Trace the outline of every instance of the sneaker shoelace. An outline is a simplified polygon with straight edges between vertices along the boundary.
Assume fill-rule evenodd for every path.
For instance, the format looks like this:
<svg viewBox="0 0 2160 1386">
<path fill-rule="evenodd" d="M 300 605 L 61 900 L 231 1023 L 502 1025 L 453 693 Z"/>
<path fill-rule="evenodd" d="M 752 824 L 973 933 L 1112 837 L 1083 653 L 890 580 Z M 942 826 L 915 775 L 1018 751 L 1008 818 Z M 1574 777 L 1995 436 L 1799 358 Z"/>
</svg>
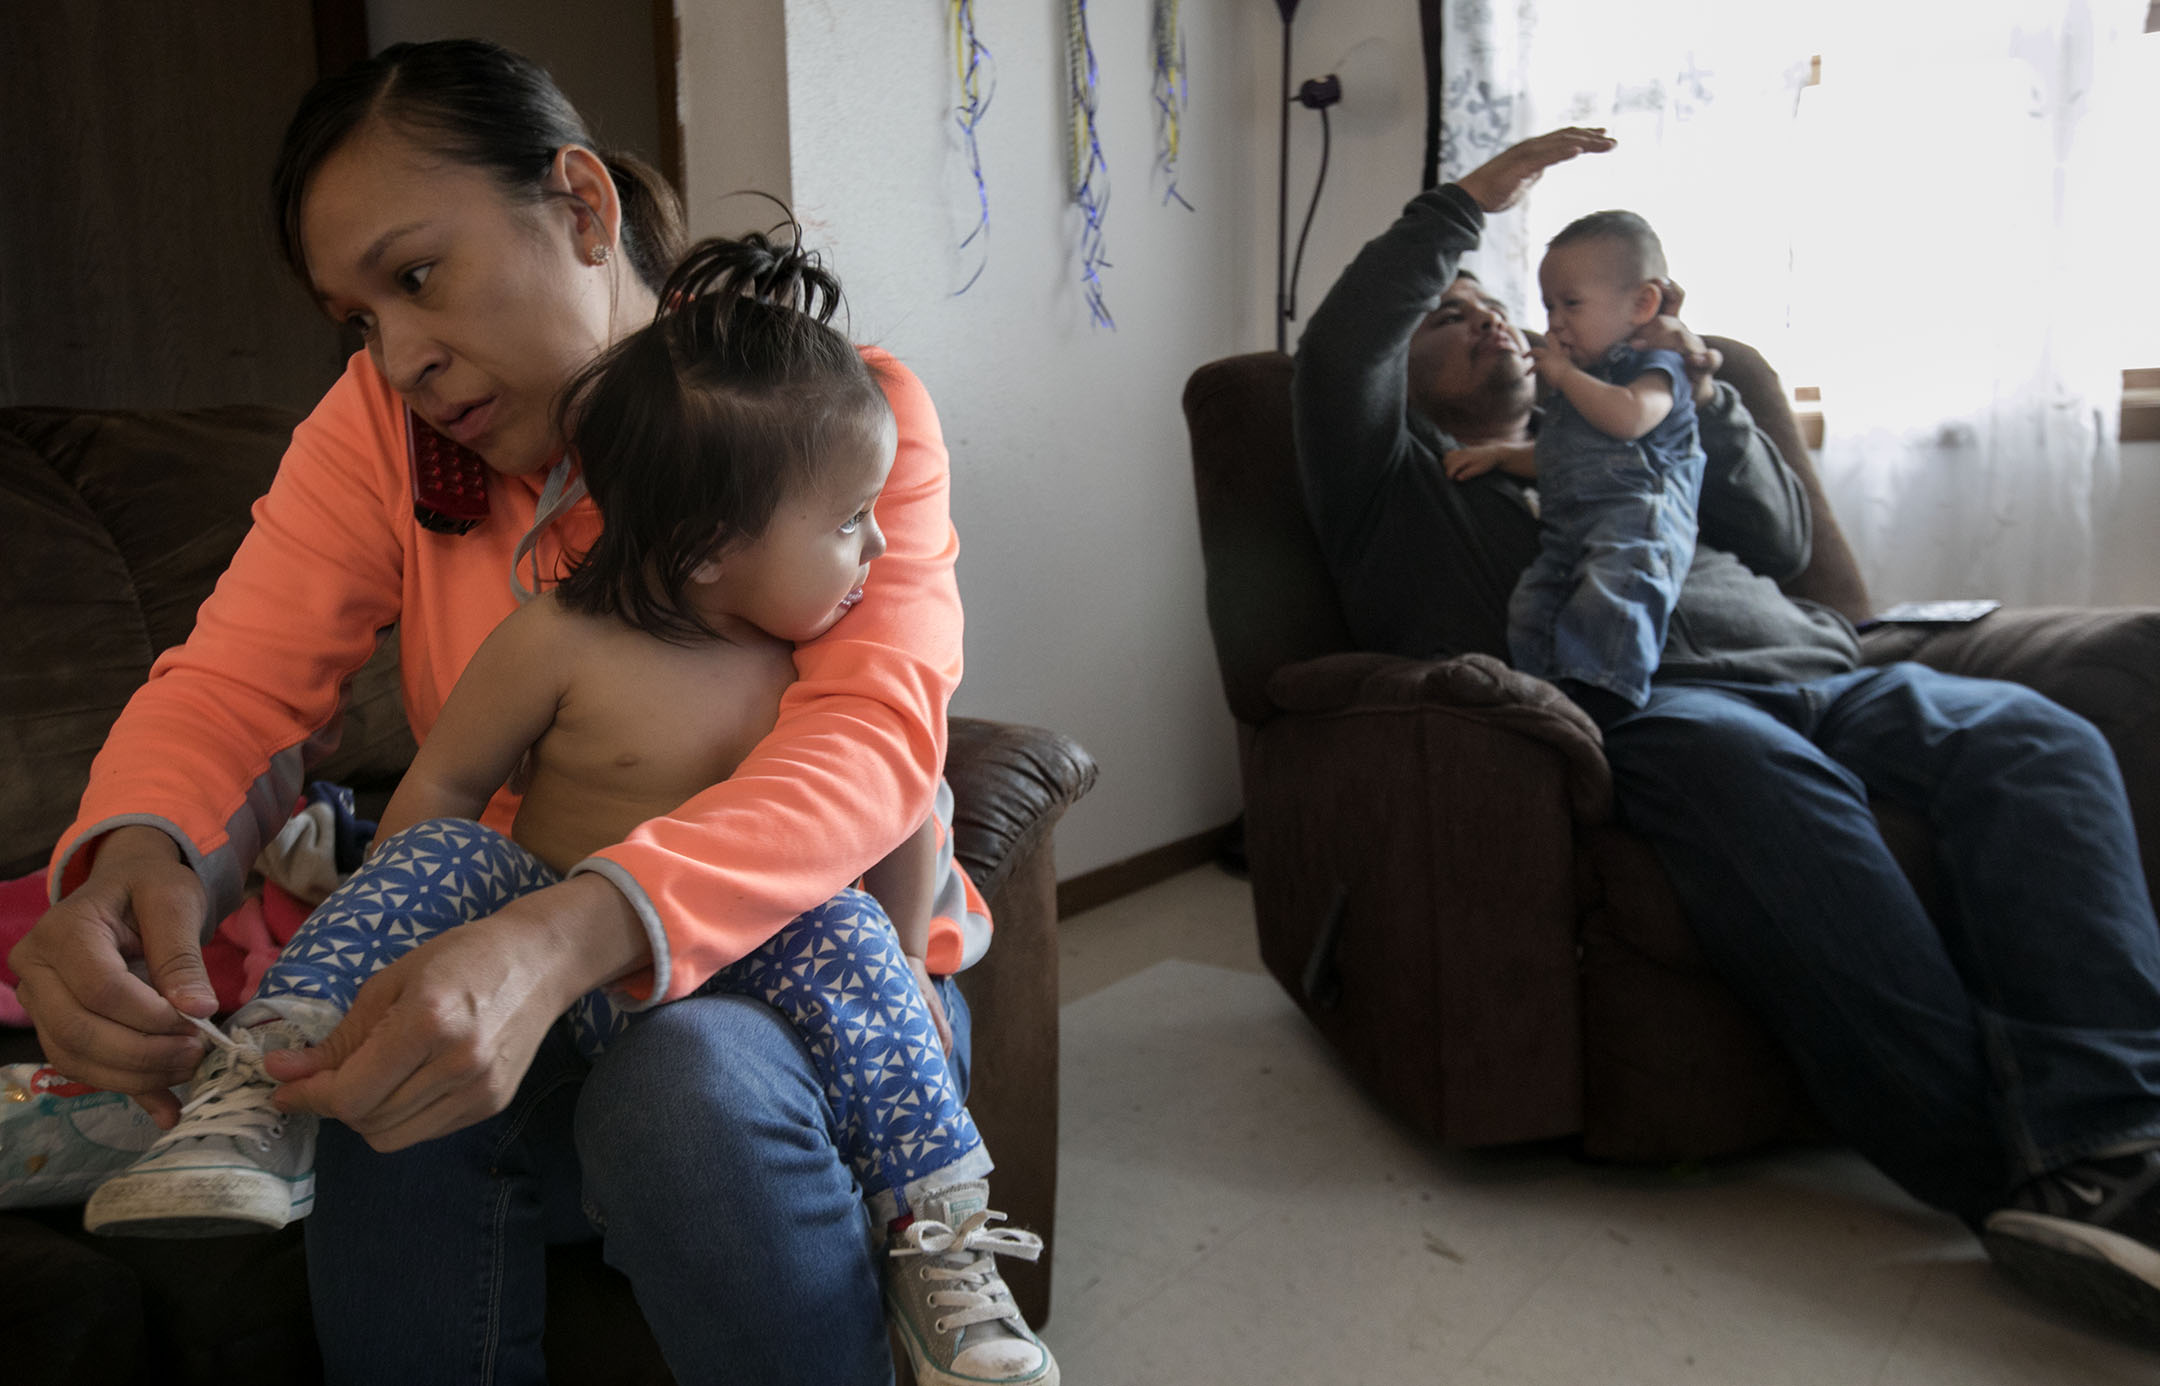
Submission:
<svg viewBox="0 0 2160 1386">
<path fill-rule="evenodd" d="M 271 1102 L 276 1082 L 262 1069 L 263 1053 L 255 1044 L 228 1036 L 217 1027 L 195 1017 L 183 1016 L 228 1058 L 224 1067 L 201 1080 L 181 1108 L 181 1121 L 154 1144 L 143 1158 L 165 1151 L 183 1141 L 220 1136 L 252 1139 L 259 1149 L 268 1150 L 270 1141 L 282 1137 L 286 1115 Z"/>
<path fill-rule="evenodd" d="M 933 1329 L 942 1334 L 963 1327 L 1004 1320 L 1024 1334 L 1025 1330 L 1016 1305 L 995 1266 L 994 1255 L 1013 1255 L 1032 1262 L 1038 1258 L 1044 1246 L 1038 1235 L 1017 1229 L 990 1227 L 988 1223 L 1004 1218 L 1002 1213 L 988 1211 L 972 1214 L 956 1229 L 935 1220 L 919 1218 L 902 1231 L 890 1253 L 895 1257 L 923 1256 L 922 1277 L 943 1287 L 931 1290 L 927 1301 L 932 1308 L 951 1311 L 936 1318 Z"/>
</svg>

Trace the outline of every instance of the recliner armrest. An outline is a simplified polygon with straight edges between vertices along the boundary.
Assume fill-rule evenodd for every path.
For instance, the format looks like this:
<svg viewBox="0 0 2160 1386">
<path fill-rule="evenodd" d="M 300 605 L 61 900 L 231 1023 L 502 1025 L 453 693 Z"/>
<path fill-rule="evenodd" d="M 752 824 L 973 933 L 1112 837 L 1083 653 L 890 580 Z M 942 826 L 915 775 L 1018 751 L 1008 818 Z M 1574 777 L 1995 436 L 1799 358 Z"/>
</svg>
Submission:
<svg viewBox="0 0 2160 1386">
<path fill-rule="evenodd" d="M 1553 689 L 1482 656 L 1429 662 L 1369 655 L 1326 656 L 1277 669 L 1263 699 L 1278 708 L 1253 730 L 1245 765 L 1246 841 L 1263 962 L 1381 1100 L 1448 1145 L 1478 1145 L 1552 1137 L 1580 1129 L 1582 1096 L 1578 917 L 1573 864 L 1578 835 L 1610 805 L 1610 782 L 1593 727 Z"/>
<path fill-rule="evenodd" d="M 1569 805 L 1578 820 L 1598 823 L 1611 815 L 1611 778 L 1596 725 L 1584 711 L 1549 682 L 1519 672 L 1488 655 L 1472 654 L 1436 660 L 1418 660 L 1377 653 L 1342 653 L 1284 666 L 1271 675 L 1266 688 L 1272 705 L 1284 714 L 1319 715 L 1393 708 L 1437 709 L 1551 744 L 1566 757 Z"/>
</svg>

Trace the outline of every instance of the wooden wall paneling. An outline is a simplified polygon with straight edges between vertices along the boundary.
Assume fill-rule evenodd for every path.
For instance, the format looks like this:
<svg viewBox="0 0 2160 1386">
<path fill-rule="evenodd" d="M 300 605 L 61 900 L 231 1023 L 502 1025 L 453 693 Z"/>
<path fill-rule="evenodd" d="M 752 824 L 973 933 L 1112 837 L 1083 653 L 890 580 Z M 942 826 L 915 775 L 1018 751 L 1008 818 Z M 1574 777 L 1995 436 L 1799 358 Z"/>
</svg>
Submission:
<svg viewBox="0 0 2160 1386">
<path fill-rule="evenodd" d="M 314 24 L 307 0 L 238 0 L 176 5 L 80 0 L 75 3 L 8 5 L 0 22 L 0 159 L 13 175 L 10 196 L 0 199 L 0 403 L 163 408 L 241 401 L 307 407 L 334 381 L 343 361 L 336 332 L 289 277 L 276 253 L 268 200 L 268 177 L 285 123 L 317 70 Z"/>
<path fill-rule="evenodd" d="M 371 49 L 368 34 L 367 8 L 365 0 L 310 0 L 316 59 L 316 72 L 322 76 L 338 73 L 369 56 Z"/>
<path fill-rule="evenodd" d="M 677 0 L 652 0 L 654 39 L 656 124 L 658 133 L 655 165 L 680 195 L 684 192 L 684 154 L 685 134 L 681 118 L 680 79 L 681 24 Z"/>
</svg>

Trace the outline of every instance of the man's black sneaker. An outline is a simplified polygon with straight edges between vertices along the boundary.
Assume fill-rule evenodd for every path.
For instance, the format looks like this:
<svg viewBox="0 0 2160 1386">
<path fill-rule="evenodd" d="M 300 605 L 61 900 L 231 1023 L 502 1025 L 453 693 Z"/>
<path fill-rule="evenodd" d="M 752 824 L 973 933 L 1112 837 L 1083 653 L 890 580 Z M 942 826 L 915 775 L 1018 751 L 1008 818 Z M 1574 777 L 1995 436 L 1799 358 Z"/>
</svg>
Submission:
<svg viewBox="0 0 2160 1386">
<path fill-rule="evenodd" d="M 2044 1300 L 2104 1319 L 2149 1340 L 2160 1341 L 2160 1148 L 2080 1161 L 2029 1182 L 2017 1192 L 2010 1205 L 1988 1216 L 1982 1240 L 1989 1255 L 2012 1280 Z"/>
</svg>

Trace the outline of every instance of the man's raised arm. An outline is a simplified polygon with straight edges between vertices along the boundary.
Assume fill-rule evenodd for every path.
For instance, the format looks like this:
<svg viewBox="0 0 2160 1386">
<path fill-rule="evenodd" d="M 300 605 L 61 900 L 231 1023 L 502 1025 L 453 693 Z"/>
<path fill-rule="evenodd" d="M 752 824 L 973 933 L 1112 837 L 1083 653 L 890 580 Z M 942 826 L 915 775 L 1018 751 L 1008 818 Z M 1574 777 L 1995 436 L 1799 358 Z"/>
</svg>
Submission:
<svg viewBox="0 0 2160 1386">
<path fill-rule="evenodd" d="M 1347 517 L 1368 506 L 1389 474 L 1409 455 L 1405 415 L 1408 387 L 1408 348 L 1414 331 L 1455 278 L 1460 257 L 1477 246 L 1486 214 L 1512 207 L 1548 167 L 1583 153 L 1611 149 L 1613 141 L 1600 130 L 1568 127 L 1516 144 L 1457 181 L 1418 195 L 1391 227 L 1364 247 L 1311 317 L 1298 346 L 1294 393 L 1297 445 L 1308 504 L 1322 533 L 1348 532 Z"/>
<path fill-rule="evenodd" d="M 1297 348 L 1293 395 L 1297 449 L 1308 502 L 1321 532 L 1336 532 L 1335 517 L 1362 509 L 1409 453 L 1406 431 L 1407 353 L 1412 334 L 1455 277 L 1460 256 L 1477 246 L 1485 217 L 1480 207 L 1456 185 L 1445 185 L 1413 199 L 1396 222 L 1362 249 L 1311 316 Z"/>
</svg>

